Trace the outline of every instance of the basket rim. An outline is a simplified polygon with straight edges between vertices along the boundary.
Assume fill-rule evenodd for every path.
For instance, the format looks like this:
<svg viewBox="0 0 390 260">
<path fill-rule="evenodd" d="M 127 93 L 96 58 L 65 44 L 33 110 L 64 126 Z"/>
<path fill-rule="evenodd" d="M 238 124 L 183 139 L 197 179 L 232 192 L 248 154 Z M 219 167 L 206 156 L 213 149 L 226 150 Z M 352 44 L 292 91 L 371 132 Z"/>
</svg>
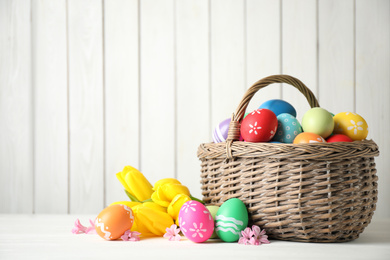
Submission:
<svg viewBox="0 0 390 260">
<path fill-rule="evenodd" d="M 348 142 L 318 143 L 305 143 L 299 144 L 277 143 L 262 142 L 258 143 L 239 141 L 233 141 L 229 146 L 231 154 L 231 159 L 260 157 L 277 159 L 290 158 L 298 160 L 304 160 L 313 159 L 321 161 L 328 161 L 332 159 L 342 160 L 343 159 L 350 159 L 364 157 L 374 157 L 379 156 L 379 149 L 377 145 L 372 139 L 368 140 Z M 223 142 L 217 143 L 203 143 L 199 145 L 197 155 L 200 160 L 209 159 L 230 159 L 229 151 L 227 151 L 227 141 Z"/>
</svg>

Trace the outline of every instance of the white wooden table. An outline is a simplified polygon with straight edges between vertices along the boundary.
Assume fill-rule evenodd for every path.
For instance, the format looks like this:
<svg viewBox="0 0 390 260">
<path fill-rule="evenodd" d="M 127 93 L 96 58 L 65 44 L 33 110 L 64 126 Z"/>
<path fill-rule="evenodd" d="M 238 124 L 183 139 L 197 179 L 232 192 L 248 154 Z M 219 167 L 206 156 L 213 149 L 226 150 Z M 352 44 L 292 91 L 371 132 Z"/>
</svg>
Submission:
<svg viewBox="0 0 390 260">
<path fill-rule="evenodd" d="M 324 259 L 328 260 L 341 259 L 362 259 L 366 260 L 379 259 L 390 259 L 390 219 L 374 219 L 358 240 L 345 243 L 334 243 L 328 244 L 291 242 L 271 240 L 271 244 L 256 246 L 247 246 L 234 243 L 213 242 L 197 244 L 187 240 L 176 242 L 171 242 L 163 238 L 155 238 L 143 239 L 137 242 L 111 241 L 105 241 L 97 235 L 90 235 L 82 234 L 76 235 L 71 233 L 76 217 L 80 219 L 81 223 L 87 225 L 88 219 L 96 216 L 56 215 L 21 215 L 1 214 L 0 219 L 0 259 L 133 259 L 241 259 L 270 259 L 274 260 L 283 259 Z"/>
</svg>

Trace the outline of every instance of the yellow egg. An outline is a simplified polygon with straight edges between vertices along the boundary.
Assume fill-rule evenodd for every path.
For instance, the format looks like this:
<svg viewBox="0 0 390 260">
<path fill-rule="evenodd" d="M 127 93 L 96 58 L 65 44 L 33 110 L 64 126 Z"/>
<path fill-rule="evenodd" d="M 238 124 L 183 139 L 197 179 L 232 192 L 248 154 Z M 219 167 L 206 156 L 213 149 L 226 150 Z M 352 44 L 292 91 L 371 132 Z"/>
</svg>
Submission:
<svg viewBox="0 0 390 260">
<path fill-rule="evenodd" d="M 359 115 L 355 113 L 349 112 L 343 112 L 335 115 L 333 119 L 334 119 L 335 126 L 334 133 L 337 134 L 342 134 L 346 135 L 352 139 L 353 140 L 363 140 L 367 137 L 368 133 L 368 126 L 364 118 Z"/>
</svg>

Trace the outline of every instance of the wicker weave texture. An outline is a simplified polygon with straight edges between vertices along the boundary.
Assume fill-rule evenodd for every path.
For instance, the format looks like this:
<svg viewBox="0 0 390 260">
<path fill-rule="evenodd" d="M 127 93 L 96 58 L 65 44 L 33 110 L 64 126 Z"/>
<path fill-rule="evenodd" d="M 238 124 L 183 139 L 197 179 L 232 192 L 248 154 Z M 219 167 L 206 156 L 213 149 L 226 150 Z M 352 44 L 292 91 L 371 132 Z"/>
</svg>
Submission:
<svg viewBox="0 0 390 260">
<path fill-rule="evenodd" d="M 377 179 L 374 157 L 379 155 L 378 147 L 373 140 L 356 141 L 348 143 L 286 144 L 262 143 L 254 143 L 235 141 L 236 136 L 233 132 L 227 142 L 201 144 L 198 149 L 198 157 L 201 161 L 201 178 L 203 199 L 207 204 L 218 205 L 231 198 L 239 198 L 247 205 L 251 223 L 266 229 L 271 238 L 286 240 L 310 242 L 341 242 L 356 239 L 359 235 L 370 222 L 376 207 L 377 197 Z M 290 76 L 278 75 L 275 80 L 274 75 L 256 83 L 247 92 L 232 118 L 231 128 L 239 127 L 239 122 L 250 99 L 247 94 L 252 95 L 253 89 L 259 90 L 258 85 L 266 85 L 275 82 L 286 82 L 286 77 L 291 82 Z M 308 100 L 312 107 L 319 105 L 310 91 L 303 90 L 304 96 L 309 95 Z M 293 77 L 294 84 L 304 85 Z"/>
</svg>

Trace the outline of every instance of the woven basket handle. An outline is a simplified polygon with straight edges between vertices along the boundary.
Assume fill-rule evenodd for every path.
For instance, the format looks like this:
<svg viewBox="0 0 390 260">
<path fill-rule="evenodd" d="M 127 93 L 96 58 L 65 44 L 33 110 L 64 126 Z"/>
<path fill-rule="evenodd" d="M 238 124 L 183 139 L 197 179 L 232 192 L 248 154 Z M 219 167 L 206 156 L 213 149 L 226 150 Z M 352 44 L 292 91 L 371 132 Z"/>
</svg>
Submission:
<svg viewBox="0 0 390 260">
<path fill-rule="evenodd" d="M 298 89 L 306 98 L 308 102 L 311 107 L 319 107 L 318 101 L 314 95 L 309 88 L 308 88 L 298 79 L 288 75 L 274 75 L 262 79 L 253 84 L 247 91 L 243 97 L 235 112 L 232 116 L 232 119 L 230 124 L 229 129 L 227 140 L 227 152 L 229 158 L 231 158 L 231 153 L 230 148 L 232 141 L 236 141 L 239 140 L 240 134 L 240 123 L 243 118 L 248 105 L 250 101 L 256 92 L 261 89 L 273 83 L 286 83 L 291 85 Z"/>
</svg>

